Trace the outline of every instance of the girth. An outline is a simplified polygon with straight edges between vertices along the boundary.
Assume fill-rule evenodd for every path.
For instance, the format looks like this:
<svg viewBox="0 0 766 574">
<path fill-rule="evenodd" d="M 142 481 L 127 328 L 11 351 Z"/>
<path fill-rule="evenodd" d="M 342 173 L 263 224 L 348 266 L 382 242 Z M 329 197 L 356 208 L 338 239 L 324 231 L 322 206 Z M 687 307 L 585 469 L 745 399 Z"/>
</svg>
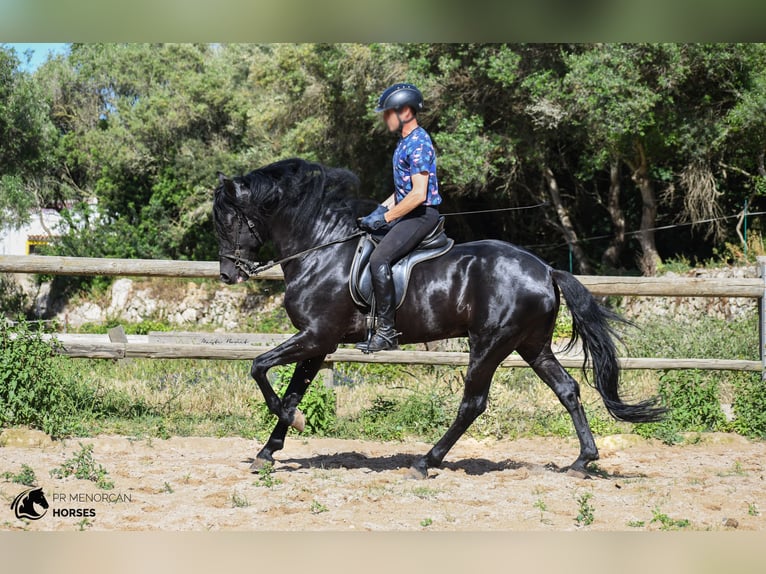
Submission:
<svg viewBox="0 0 766 574">
<path fill-rule="evenodd" d="M 406 295 L 412 268 L 420 262 L 432 259 L 442 255 L 449 251 L 454 244 L 454 240 L 447 237 L 444 231 L 444 219 L 442 215 L 434 228 L 414 250 L 393 264 L 392 269 L 392 276 L 396 298 L 396 307 L 400 307 Z M 365 234 L 360 239 L 351 266 L 349 278 L 349 287 L 351 296 L 355 303 L 366 310 L 371 308 L 374 296 L 369 261 L 371 255 L 381 238 L 370 234 Z"/>
</svg>

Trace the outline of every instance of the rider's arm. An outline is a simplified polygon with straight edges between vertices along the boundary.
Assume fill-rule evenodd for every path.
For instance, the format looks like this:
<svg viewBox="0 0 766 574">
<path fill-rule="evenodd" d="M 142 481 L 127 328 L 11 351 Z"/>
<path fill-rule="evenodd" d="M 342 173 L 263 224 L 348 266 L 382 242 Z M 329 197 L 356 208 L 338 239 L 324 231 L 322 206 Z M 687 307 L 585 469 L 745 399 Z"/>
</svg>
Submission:
<svg viewBox="0 0 766 574">
<path fill-rule="evenodd" d="M 402 200 L 392 208 L 387 211 L 384 215 L 386 222 L 390 222 L 405 215 L 426 201 L 427 197 L 428 182 L 429 176 L 428 172 L 423 172 L 412 175 L 412 188 Z"/>
</svg>

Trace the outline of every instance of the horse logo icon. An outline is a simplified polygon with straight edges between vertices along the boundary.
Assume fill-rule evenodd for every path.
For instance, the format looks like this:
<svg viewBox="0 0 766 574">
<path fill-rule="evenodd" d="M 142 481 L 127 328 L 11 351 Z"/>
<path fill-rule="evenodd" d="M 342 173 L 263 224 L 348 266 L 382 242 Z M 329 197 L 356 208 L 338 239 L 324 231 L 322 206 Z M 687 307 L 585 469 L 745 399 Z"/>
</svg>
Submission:
<svg viewBox="0 0 766 574">
<path fill-rule="evenodd" d="M 15 498 L 10 507 L 14 511 L 16 518 L 20 519 L 25 518 L 32 520 L 37 520 L 41 518 L 46 514 L 49 507 L 49 503 L 45 497 L 42 487 L 27 489 L 21 493 Z M 36 506 L 43 508 L 42 512 L 38 512 Z"/>
</svg>

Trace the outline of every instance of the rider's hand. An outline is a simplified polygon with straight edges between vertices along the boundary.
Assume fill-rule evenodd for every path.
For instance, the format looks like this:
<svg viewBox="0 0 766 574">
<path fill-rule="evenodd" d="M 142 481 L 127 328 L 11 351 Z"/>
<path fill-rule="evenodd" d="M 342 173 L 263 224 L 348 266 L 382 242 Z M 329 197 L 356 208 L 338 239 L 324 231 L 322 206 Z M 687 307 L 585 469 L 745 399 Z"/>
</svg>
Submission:
<svg viewBox="0 0 766 574">
<path fill-rule="evenodd" d="M 378 230 L 386 225 L 385 214 L 388 210 L 388 208 L 380 204 L 373 212 L 359 220 L 358 225 L 360 228 L 366 231 L 371 232 Z"/>
</svg>

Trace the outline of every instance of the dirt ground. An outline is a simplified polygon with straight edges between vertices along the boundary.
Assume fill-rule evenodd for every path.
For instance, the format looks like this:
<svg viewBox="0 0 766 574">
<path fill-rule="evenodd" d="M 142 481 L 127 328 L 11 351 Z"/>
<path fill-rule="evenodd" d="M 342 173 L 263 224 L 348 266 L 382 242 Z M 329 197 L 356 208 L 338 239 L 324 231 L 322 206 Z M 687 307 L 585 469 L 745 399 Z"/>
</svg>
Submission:
<svg viewBox="0 0 766 574">
<path fill-rule="evenodd" d="M 575 439 L 544 438 L 492 441 L 461 440 L 449 453 L 442 468 L 431 470 L 428 480 L 411 479 L 407 468 L 415 456 L 425 453 L 430 446 L 419 442 L 385 443 L 290 436 L 271 474 L 252 474 L 247 470 L 260 444 L 241 438 L 174 437 L 167 440 L 108 436 L 60 441 L 30 439 L 22 446 L 10 439 L 0 450 L 0 495 L 5 501 L 0 517 L 1 530 L 61 531 L 86 529 L 112 531 L 148 530 L 179 531 L 237 530 L 242 531 L 488 531 L 565 531 L 582 529 L 599 531 L 692 530 L 766 530 L 766 442 L 754 442 L 735 435 L 708 434 L 693 444 L 670 446 L 626 434 L 597 439 L 602 454 L 592 479 L 575 478 L 559 471 L 577 457 Z M 40 520 L 18 520 L 9 506 L 26 487 L 11 481 L 6 473 L 18 474 L 23 463 L 32 467 L 50 505 Z M 82 450 L 82 445 L 93 444 L 93 459 L 106 470 L 115 487 L 104 491 L 89 479 L 51 477 L 50 472 Z"/>
</svg>

